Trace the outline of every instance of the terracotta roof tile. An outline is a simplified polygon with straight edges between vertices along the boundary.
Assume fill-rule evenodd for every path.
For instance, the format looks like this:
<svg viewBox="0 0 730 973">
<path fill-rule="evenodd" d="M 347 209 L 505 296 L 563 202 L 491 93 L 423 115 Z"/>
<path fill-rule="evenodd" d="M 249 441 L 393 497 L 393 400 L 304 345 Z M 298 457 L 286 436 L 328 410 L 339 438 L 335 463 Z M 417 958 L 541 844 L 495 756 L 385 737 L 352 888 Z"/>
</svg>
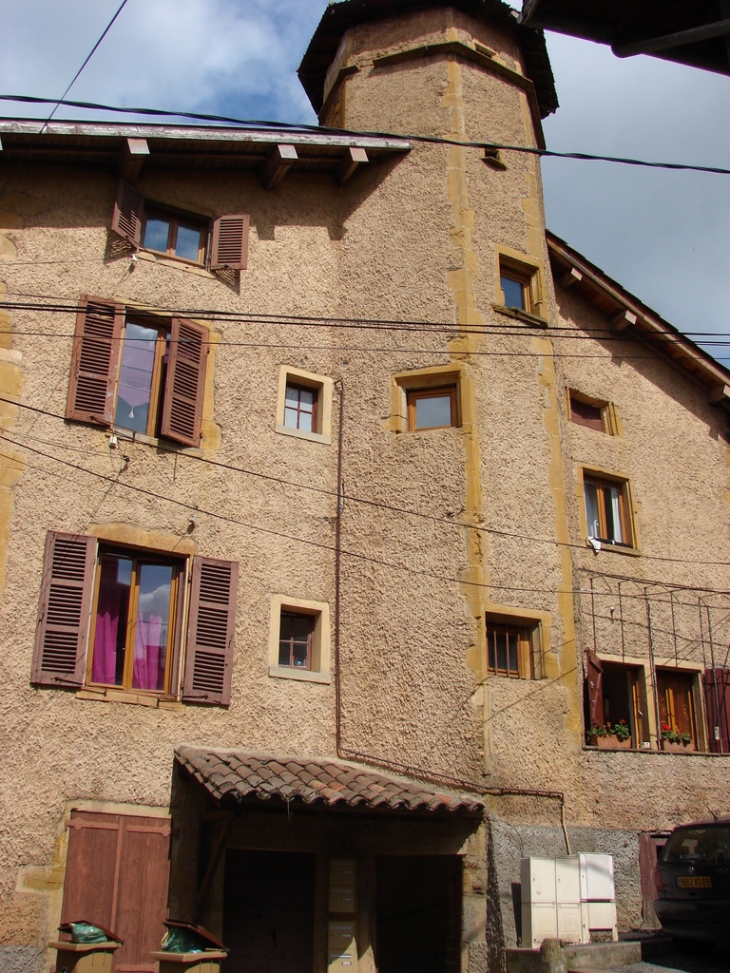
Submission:
<svg viewBox="0 0 730 973">
<path fill-rule="evenodd" d="M 268 800 L 274 798 L 338 806 L 364 806 L 396 809 L 480 813 L 485 806 L 477 796 L 437 791 L 417 781 L 386 776 L 374 769 L 332 761 L 301 760 L 294 757 L 255 755 L 237 751 L 214 751 L 190 747 L 181 747 L 176 752 L 177 761 L 218 801 Z"/>
</svg>

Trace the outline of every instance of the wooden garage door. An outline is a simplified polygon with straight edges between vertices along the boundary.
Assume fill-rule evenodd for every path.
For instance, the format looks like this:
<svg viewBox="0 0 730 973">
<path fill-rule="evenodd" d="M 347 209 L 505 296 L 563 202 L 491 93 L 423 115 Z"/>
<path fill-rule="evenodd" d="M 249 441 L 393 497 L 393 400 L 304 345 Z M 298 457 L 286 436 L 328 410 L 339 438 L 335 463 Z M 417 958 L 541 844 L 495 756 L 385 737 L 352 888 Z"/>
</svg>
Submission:
<svg viewBox="0 0 730 973">
<path fill-rule="evenodd" d="M 165 930 L 163 920 L 167 918 L 170 818 L 146 817 L 74 811 L 69 822 L 69 842 L 62 914 L 62 921 L 86 920 L 110 929 L 124 939 L 124 945 L 114 953 L 115 969 L 120 971 L 132 968 L 155 970 L 156 966 L 149 956 L 150 951 L 158 949 Z"/>
</svg>

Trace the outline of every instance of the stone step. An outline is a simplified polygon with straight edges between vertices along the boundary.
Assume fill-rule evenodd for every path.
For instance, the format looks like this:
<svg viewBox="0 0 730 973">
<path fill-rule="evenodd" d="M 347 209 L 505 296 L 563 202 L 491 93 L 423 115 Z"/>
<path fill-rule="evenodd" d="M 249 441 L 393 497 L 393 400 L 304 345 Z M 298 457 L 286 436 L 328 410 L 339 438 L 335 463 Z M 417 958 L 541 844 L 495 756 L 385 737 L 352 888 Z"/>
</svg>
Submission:
<svg viewBox="0 0 730 973">
<path fill-rule="evenodd" d="M 561 943 L 557 940 L 546 940 L 540 949 L 507 949 L 507 973 L 595 973 L 640 962 L 642 958 L 640 941 L 624 941 L 604 943 L 570 945 Z"/>
<path fill-rule="evenodd" d="M 588 944 L 566 945 L 564 949 L 567 968 L 570 973 L 587 973 L 599 970 L 604 970 L 640 962 L 642 958 L 640 942 L 624 941 L 615 942 Z"/>
</svg>

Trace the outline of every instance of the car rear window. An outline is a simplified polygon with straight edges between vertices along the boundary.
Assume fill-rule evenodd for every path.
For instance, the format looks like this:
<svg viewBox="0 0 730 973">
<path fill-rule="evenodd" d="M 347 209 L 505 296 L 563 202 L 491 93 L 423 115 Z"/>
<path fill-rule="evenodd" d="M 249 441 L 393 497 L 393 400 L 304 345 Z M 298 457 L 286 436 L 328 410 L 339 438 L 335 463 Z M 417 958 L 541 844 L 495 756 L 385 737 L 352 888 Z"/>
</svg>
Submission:
<svg viewBox="0 0 730 973">
<path fill-rule="evenodd" d="M 660 858 L 665 862 L 679 862 L 687 860 L 712 862 L 721 861 L 730 861 L 730 825 L 710 825 L 682 828 L 674 831 L 669 838 Z"/>
</svg>

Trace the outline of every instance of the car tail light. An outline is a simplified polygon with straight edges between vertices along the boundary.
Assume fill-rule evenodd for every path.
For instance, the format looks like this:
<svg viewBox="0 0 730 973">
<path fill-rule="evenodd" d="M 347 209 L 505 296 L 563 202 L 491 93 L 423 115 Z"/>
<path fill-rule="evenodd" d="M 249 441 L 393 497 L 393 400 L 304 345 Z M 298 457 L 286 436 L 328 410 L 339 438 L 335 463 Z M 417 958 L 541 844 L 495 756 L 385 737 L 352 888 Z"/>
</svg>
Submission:
<svg viewBox="0 0 730 973">
<path fill-rule="evenodd" d="M 663 896 L 664 890 L 664 886 L 660 870 L 658 866 L 655 868 L 654 877 L 655 885 L 657 892 L 660 897 Z"/>
</svg>

